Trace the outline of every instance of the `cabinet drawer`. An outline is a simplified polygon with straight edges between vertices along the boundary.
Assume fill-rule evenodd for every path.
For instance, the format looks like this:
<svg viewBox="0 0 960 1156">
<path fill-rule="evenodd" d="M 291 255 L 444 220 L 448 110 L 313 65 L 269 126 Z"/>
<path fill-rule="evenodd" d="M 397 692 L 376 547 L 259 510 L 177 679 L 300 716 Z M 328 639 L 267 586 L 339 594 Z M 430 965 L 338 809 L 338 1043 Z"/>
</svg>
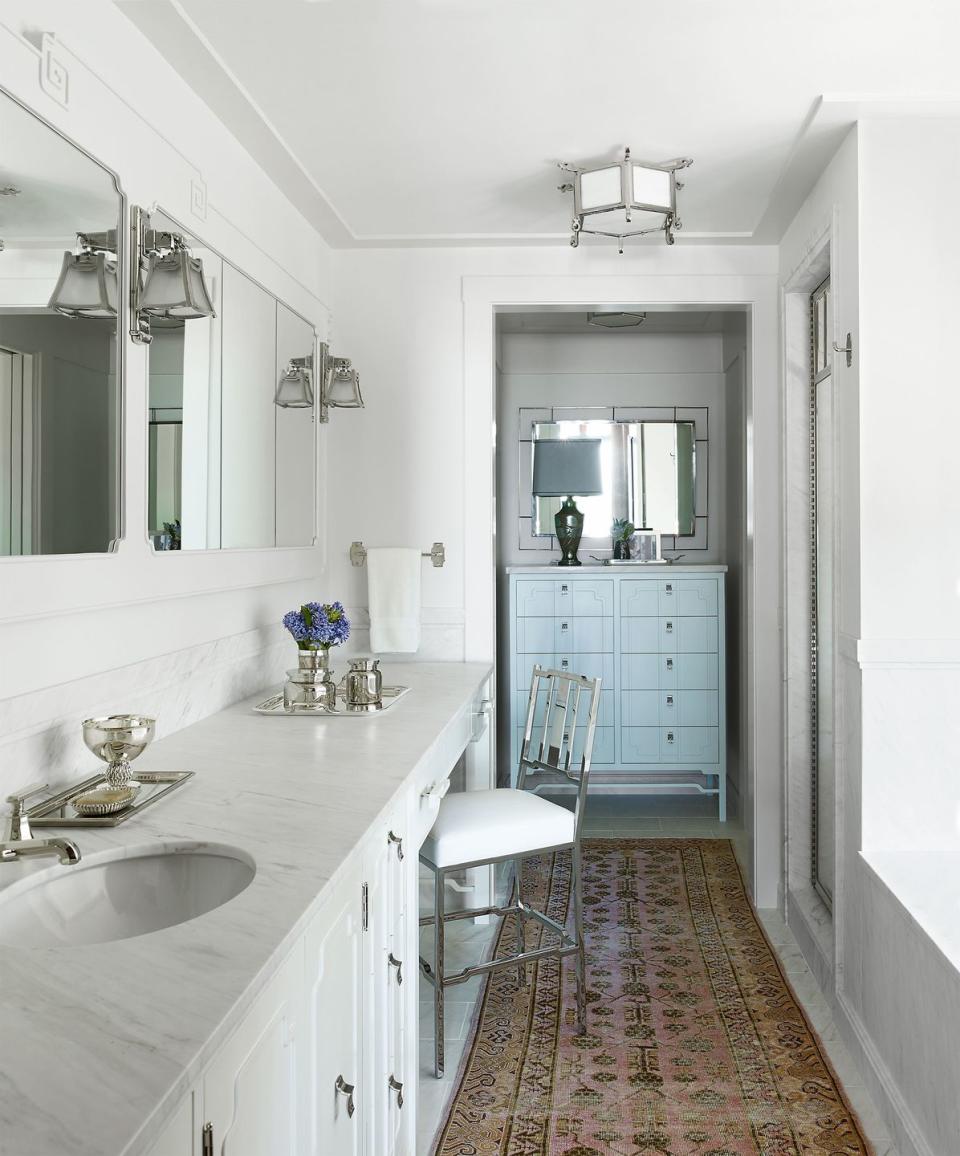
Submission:
<svg viewBox="0 0 960 1156">
<path fill-rule="evenodd" d="M 614 690 L 601 690 L 599 702 L 597 725 L 601 727 L 615 725 L 614 696 Z M 524 727 L 525 723 L 529 697 L 529 690 L 516 692 L 516 719 L 519 726 Z M 535 714 L 535 726 L 542 725 L 546 706 L 546 692 L 542 691 L 538 696 L 538 702 Z M 581 700 L 581 717 L 586 718 L 589 699 L 585 693 Z"/>
<path fill-rule="evenodd" d="M 695 579 L 683 578 L 675 580 L 664 580 L 659 583 L 658 600 L 658 615 L 663 616 L 675 615 L 679 617 L 687 617 L 718 616 L 718 590 L 716 577 Z"/>
<path fill-rule="evenodd" d="M 571 615 L 563 617 L 542 617 L 530 616 L 516 619 L 516 642 L 518 653 L 531 653 L 551 651 L 563 653 L 613 652 L 613 617 L 575 617 Z"/>
<path fill-rule="evenodd" d="M 532 679 L 532 671 L 535 664 L 547 669 L 556 669 L 566 673 L 576 673 L 592 679 L 598 678 L 602 679 L 601 690 L 604 686 L 610 689 L 615 687 L 614 673 L 615 669 L 614 657 L 612 653 L 582 653 L 539 652 L 516 655 L 515 659 L 516 687 L 526 698 Z"/>
<path fill-rule="evenodd" d="M 717 727 L 684 726 L 679 728 L 679 757 L 681 762 L 713 764 L 719 762 L 719 731 Z"/>
<path fill-rule="evenodd" d="M 592 768 L 601 765 L 613 765 L 615 760 L 615 727 L 597 727 L 594 733 L 594 743 L 591 764 Z M 582 756 L 585 731 L 579 731 L 574 745 L 573 760 L 579 760 Z M 517 748 L 518 752 L 522 749 L 523 735 L 523 728 L 518 728 L 516 734 Z M 535 784 L 536 777 L 532 780 Z"/>
<path fill-rule="evenodd" d="M 592 580 L 554 577 L 547 579 L 518 579 L 516 583 L 515 605 L 517 618 L 557 616 L 610 617 L 613 613 L 613 581 L 609 579 Z"/>
<path fill-rule="evenodd" d="M 679 736 L 679 728 L 664 728 L 657 726 L 626 726 L 621 728 L 622 759 L 623 763 L 665 763 L 678 761 Z"/>
<path fill-rule="evenodd" d="M 658 690 L 631 690 L 622 692 L 622 722 L 624 726 L 717 727 L 719 722 L 719 706 L 718 695 L 713 691 Z"/>
<path fill-rule="evenodd" d="M 623 655 L 621 661 L 621 687 L 625 690 L 667 689 L 692 690 L 717 690 L 719 686 L 718 677 L 718 654 L 668 654 L 640 653 Z"/>
<path fill-rule="evenodd" d="M 621 620 L 621 648 L 624 653 L 657 653 L 716 652 L 718 648 L 718 618 L 698 617 L 628 617 Z"/>
<path fill-rule="evenodd" d="M 621 580 L 621 617 L 655 617 L 659 615 L 659 591 L 660 583 L 655 580 Z"/>
</svg>

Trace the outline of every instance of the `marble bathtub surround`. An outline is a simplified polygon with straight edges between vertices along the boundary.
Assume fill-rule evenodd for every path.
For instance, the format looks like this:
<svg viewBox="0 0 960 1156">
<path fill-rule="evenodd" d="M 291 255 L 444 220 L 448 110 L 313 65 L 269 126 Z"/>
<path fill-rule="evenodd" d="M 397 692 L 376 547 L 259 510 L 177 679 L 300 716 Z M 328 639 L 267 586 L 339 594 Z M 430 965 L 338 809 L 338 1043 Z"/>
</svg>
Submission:
<svg viewBox="0 0 960 1156">
<path fill-rule="evenodd" d="M 84 1156 L 140 1156 L 159 1133 L 182 1096 L 272 977 L 374 820 L 392 804 L 415 769 L 433 753 L 450 720 L 469 705 L 491 672 L 488 664 L 415 664 L 391 668 L 391 676 L 414 688 L 403 711 L 391 712 L 366 729 L 360 751 L 355 727 L 320 717 L 294 717 L 281 726 L 252 712 L 252 698 L 154 743 L 137 764 L 145 769 L 189 768 L 197 772 L 189 785 L 133 824 L 83 833 L 84 856 L 113 850 L 131 856 L 148 843 L 159 851 L 191 843 L 229 844 L 256 862 L 256 877 L 236 898 L 196 920 L 137 938 L 67 950 L 0 948 L 0 1036 L 5 1044 L 0 1062 L 0 1119 L 4 1120 L 3 1150 Z M 11 863 L 0 886 L 22 879 L 31 867 Z"/>
</svg>

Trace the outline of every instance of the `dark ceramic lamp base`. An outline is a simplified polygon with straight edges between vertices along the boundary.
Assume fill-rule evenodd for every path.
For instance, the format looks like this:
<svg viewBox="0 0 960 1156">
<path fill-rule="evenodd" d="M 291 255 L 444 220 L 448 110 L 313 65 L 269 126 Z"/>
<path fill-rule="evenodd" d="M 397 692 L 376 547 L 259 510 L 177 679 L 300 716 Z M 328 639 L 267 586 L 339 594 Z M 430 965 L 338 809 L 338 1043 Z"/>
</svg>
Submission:
<svg viewBox="0 0 960 1156">
<path fill-rule="evenodd" d="M 578 509 L 572 497 L 567 497 L 555 517 L 555 532 L 562 551 L 562 557 L 558 564 L 560 566 L 581 566 L 577 552 L 582 535 L 584 519 L 583 515 Z"/>
</svg>

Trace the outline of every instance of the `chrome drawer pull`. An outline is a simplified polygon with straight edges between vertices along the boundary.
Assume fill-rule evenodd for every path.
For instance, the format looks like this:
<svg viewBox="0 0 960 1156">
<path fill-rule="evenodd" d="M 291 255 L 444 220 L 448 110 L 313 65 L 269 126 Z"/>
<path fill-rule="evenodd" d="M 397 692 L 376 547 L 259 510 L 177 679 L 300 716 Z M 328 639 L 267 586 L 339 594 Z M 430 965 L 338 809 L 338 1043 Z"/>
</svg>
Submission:
<svg viewBox="0 0 960 1156">
<path fill-rule="evenodd" d="M 673 592 L 673 587 L 671 583 L 666 583 L 666 593 L 671 596 Z"/>
<path fill-rule="evenodd" d="M 667 706 L 673 706 L 674 702 L 674 695 L 666 695 L 666 702 Z"/>
<path fill-rule="evenodd" d="M 396 968 L 396 981 L 398 985 L 401 985 L 403 981 L 402 976 L 402 961 L 397 959 L 391 952 L 388 956 L 388 966 Z"/>
<path fill-rule="evenodd" d="M 404 859 L 403 844 L 403 839 L 392 831 L 388 832 L 387 838 L 388 844 L 395 844 L 396 846 L 398 860 L 402 861 Z"/>
<path fill-rule="evenodd" d="M 403 1083 L 399 1081 L 391 1074 L 388 1081 L 389 1088 L 397 1093 L 397 1105 L 398 1109 L 402 1109 L 404 1101 L 403 1098 Z"/>
<path fill-rule="evenodd" d="M 569 623 L 564 620 L 561 624 L 561 631 L 563 632 L 569 630 Z"/>
<path fill-rule="evenodd" d="M 565 584 L 561 584 L 561 593 L 568 593 L 569 587 L 568 589 L 568 585 L 564 583 Z"/>
<path fill-rule="evenodd" d="M 673 621 L 668 621 L 665 626 L 666 633 L 673 633 Z"/>
<path fill-rule="evenodd" d="M 667 737 L 667 741 L 672 744 L 675 740 L 673 732 L 668 732 Z"/>
<path fill-rule="evenodd" d="M 671 658 L 667 658 L 666 663 L 666 667 L 668 671 L 672 671 L 674 667 L 674 660 Z"/>
<path fill-rule="evenodd" d="M 335 1083 L 335 1092 L 345 1096 L 347 1100 L 347 1113 L 349 1118 L 352 1118 L 355 1112 L 355 1105 L 353 1095 L 355 1090 L 355 1086 L 346 1082 L 341 1074 L 337 1076 Z"/>
</svg>

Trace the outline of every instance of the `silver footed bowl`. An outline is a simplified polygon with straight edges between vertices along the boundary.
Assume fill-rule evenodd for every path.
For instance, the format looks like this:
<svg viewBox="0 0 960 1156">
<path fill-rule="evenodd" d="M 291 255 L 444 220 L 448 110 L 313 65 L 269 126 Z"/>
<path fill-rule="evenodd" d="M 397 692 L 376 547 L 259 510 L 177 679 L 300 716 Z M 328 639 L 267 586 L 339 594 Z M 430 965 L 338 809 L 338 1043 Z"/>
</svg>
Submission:
<svg viewBox="0 0 960 1156">
<path fill-rule="evenodd" d="M 82 725 L 84 742 L 90 751 L 108 764 L 106 778 L 110 787 L 119 788 L 125 786 L 129 779 L 131 761 L 138 757 L 154 738 L 156 721 L 152 718 L 136 715 L 114 715 L 84 720 Z"/>
</svg>

